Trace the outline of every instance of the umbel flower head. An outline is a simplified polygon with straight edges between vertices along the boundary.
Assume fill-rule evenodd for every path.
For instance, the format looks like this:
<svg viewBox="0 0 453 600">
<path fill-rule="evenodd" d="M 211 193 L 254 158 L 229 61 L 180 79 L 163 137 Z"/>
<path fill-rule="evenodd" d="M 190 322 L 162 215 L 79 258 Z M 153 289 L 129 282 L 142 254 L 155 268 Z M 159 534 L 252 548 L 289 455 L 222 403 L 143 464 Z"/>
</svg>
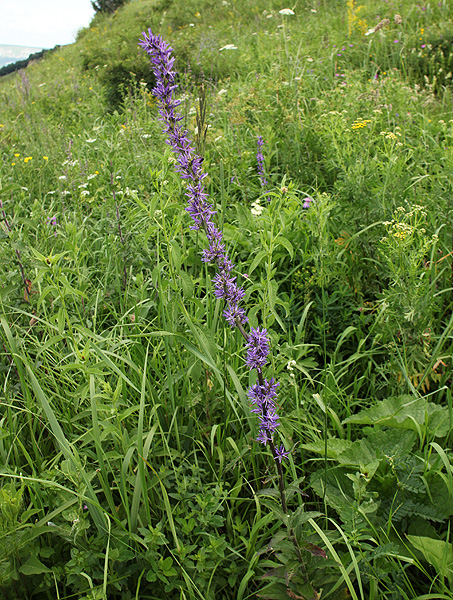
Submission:
<svg viewBox="0 0 453 600">
<path fill-rule="evenodd" d="M 183 117 L 176 110 L 181 101 L 175 98 L 176 87 L 176 73 L 173 69 L 174 59 L 171 55 L 173 50 L 160 35 L 154 35 L 149 28 L 148 33 L 144 32 L 139 44 L 149 55 L 156 82 L 153 93 L 159 101 L 159 116 L 164 125 L 167 141 L 176 157 L 176 168 L 182 179 L 186 181 L 187 211 L 193 222 L 191 229 L 204 230 L 209 242 L 209 247 L 203 251 L 202 261 L 216 266 L 217 272 L 213 279 L 215 297 L 225 301 L 226 307 L 223 314 L 231 327 L 238 327 L 247 342 L 246 363 L 250 369 L 258 370 L 258 382 L 249 389 L 248 395 L 255 407 L 253 411 L 259 415 L 260 423 L 260 431 L 257 441 L 271 446 L 274 458 L 278 462 L 288 455 L 283 446 L 276 448 L 273 443 L 273 435 L 279 424 L 279 418 L 276 412 L 275 401 L 277 384 L 273 379 L 263 380 L 262 369 L 267 362 L 270 348 L 266 329 L 252 328 L 248 336 L 243 327 L 248 321 L 245 310 L 240 306 L 246 291 L 237 284 L 237 278 L 233 274 L 234 265 L 227 255 L 222 233 L 216 226 L 212 218 L 215 213 L 213 206 L 208 200 L 208 194 L 203 182 L 207 175 L 203 170 L 203 158 L 197 154 L 188 134 L 181 124 Z M 258 163 L 262 169 L 262 153 Z M 260 151 L 262 144 L 262 137 L 258 143 Z"/>
</svg>

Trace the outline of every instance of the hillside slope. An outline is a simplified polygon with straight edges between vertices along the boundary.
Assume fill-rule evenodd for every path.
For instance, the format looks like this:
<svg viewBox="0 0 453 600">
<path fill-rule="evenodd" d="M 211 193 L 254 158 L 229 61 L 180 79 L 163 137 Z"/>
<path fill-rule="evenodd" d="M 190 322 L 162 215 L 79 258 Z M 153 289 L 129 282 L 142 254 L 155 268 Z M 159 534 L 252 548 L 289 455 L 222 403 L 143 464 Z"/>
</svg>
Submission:
<svg viewBox="0 0 453 600">
<path fill-rule="evenodd" d="M 450 520 L 453 514 L 452 301 L 453 127 L 451 89 L 452 4 L 446 0 L 417 6 L 412 0 L 336 0 L 302 1 L 291 7 L 279 0 L 134 0 L 112 15 L 97 15 L 72 43 L 0 82 L 0 596 L 11 599 L 145 600 L 279 598 L 405 600 L 452 597 Z M 191 190 L 175 168 L 176 158 L 163 135 L 149 59 L 137 44 L 149 27 L 174 47 L 178 108 L 206 175 L 203 180 L 231 267 L 248 320 L 244 325 L 270 352 L 260 374 L 249 368 L 250 339 L 224 319 L 225 299 L 214 265 L 204 261 L 205 231 L 195 229 L 186 209 Z M 257 376 L 276 411 L 274 439 L 280 455 L 256 440 L 266 422 Z"/>
</svg>

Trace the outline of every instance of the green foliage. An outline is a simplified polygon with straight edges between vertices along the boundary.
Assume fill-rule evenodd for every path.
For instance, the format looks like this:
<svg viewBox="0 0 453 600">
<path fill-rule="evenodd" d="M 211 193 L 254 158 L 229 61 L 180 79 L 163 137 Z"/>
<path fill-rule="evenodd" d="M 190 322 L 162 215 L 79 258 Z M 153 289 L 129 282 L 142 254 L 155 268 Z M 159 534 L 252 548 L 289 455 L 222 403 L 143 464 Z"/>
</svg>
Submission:
<svg viewBox="0 0 453 600">
<path fill-rule="evenodd" d="M 408 0 L 390 3 L 336 1 L 298 4 L 291 16 L 278 12 L 288 7 L 279 0 L 254 2 L 164 1 L 135 0 L 110 13 L 99 12 L 73 45 L 61 48 L 0 83 L 0 381 L 0 596 L 11 599 L 244 599 L 250 596 L 390 600 L 451 596 L 451 519 L 453 502 L 451 361 L 452 351 L 452 126 L 447 53 L 452 7 L 446 2 L 416 6 Z M 253 379 L 244 364 L 242 339 L 223 321 L 223 305 L 212 295 L 212 270 L 199 259 L 205 236 L 192 230 L 185 210 L 185 190 L 161 133 L 148 58 L 136 43 L 148 26 L 174 46 L 184 127 L 204 150 L 205 180 L 239 283 L 245 287 L 250 325 L 268 327 L 273 357 L 265 376 L 279 380 L 280 437 L 292 456 L 284 465 L 289 516 L 283 515 L 270 454 L 255 442 L 258 425 L 245 394 Z M 262 187 L 256 159 L 258 134 L 262 136 L 266 187 Z M 371 35 L 363 35 L 386 17 L 391 22 Z"/>
<path fill-rule="evenodd" d="M 98 13 L 112 13 L 125 4 L 126 0 L 92 0 L 91 4 L 94 10 Z"/>
<path fill-rule="evenodd" d="M 390 561 L 376 560 L 377 545 L 390 543 L 392 550 L 411 562 L 404 539 L 412 540 L 413 533 L 422 531 L 427 533 L 423 555 L 430 564 L 438 566 L 428 548 L 443 548 L 440 538 L 444 526 L 453 513 L 453 497 L 451 493 L 451 466 L 446 479 L 439 468 L 439 461 L 433 458 L 430 445 L 425 442 L 432 436 L 445 437 L 452 428 L 448 420 L 448 409 L 429 403 L 424 399 L 407 396 L 387 399 L 348 418 L 344 422 L 374 426 L 363 428 L 363 436 L 352 441 L 332 439 L 327 441 L 327 445 L 321 440 L 305 445 L 305 449 L 323 455 L 327 447 L 326 458 L 336 465 L 311 476 L 311 487 L 339 514 L 348 542 L 362 554 L 360 568 L 364 578 L 376 577 L 378 567 L 380 583 L 375 587 L 383 593 L 396 585 L 397 567 Z M 364 540 L 372 540 L 372 545 L 364 546 Z M 419 449 L 415 447 L 418 433 L 420 440 Z M 440 581 L 440 590 L 444 592 L 444 584 Z M 412 544 L 418 549 L 418 538 Z M 442 575 L 447 576 L 444 568 Z"/>
</svg>

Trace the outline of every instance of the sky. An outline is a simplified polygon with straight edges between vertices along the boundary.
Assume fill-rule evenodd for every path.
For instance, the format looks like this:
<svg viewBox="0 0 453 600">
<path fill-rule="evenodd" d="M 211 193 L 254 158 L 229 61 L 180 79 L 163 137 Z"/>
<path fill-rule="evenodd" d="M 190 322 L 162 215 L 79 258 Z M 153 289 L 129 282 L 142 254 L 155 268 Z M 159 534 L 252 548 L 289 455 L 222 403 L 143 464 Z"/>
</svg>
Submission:
<svg viewBox="0 0 453 600">
<path fill-rule="evenodd" d="M 0 45 L 15 45 L 42 48 L 51 48 L 58 44 L 65 45 L 74 42 L 77 31 L 81 28 L 88 26 L 94 13 L 90 0 L 0 0 Z"/>
</svg>

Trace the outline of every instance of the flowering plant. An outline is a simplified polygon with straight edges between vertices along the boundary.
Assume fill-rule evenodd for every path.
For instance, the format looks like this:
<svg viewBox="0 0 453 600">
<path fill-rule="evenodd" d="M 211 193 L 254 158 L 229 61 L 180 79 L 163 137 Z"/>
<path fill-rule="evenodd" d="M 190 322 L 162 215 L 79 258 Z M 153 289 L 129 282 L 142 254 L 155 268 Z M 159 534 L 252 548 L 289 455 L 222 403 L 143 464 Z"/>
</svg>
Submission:
<svg viewBox="0 0 453 600">
<path fill-rule="evenodd" d="M 196 151 L 181 123 L 183 116 L 175 111 L 182 101 L 175 98 L 176 84 L 176 73 L 173 68 L 175 58 L 171 56 L 173 50 L 160 35 L 154 35 L 149 28 L 148 33 L 144 32 L 139 44 L 150 57 L 156 83 L 153 93 L 158 98 L 160 120 L 165 124 L 164 132 L 167 136 L 167 142 L 176 156 L 176 168 L 181 178 L 187 182 L 186 191 L 188 202 L 186 209 L 193 221 L 191 229 L 204 231 L 209 242 L 209 247 L 203 250 L 202 261 L 216 266 L 217 273 L 213 279 L 215 297 L 225 300 L 226 307 L 223 313 L 226 320 L 232 328 L 238 328 L 246 341 L 246 363 L 249 368 L 257 370 L 257 382 L 248 389 L 248 396 L 254 407 L 251 411 L 259 415 L 260 425 L 257 441 L 270 447 L 279 475 L 279 488 L 283 511 L 287 513 L 281 460 L 289 455 L 282 444 L 278 448 L 274 442 L 274 434 L 279 425 L 279 417 L 276 411 L 275 401 L 279 384 L 272 378 L 268 380 L 264 378 L 263 369 L 267 363 L 270 351 L 269 338 L 265 328 L 252 328 L 248 334 L 243 326 L 249 321 L 241 303 L 245 295 L 245 289 L 237 284 L 237 279 L 233 274 L 234 265 L 227 254 L 222 232 L 213 221 L 214 207 L 208 200 L 208 195 L 203 181 L 207 175 L 202 169 L 203 159 Z"/>
</svg>

